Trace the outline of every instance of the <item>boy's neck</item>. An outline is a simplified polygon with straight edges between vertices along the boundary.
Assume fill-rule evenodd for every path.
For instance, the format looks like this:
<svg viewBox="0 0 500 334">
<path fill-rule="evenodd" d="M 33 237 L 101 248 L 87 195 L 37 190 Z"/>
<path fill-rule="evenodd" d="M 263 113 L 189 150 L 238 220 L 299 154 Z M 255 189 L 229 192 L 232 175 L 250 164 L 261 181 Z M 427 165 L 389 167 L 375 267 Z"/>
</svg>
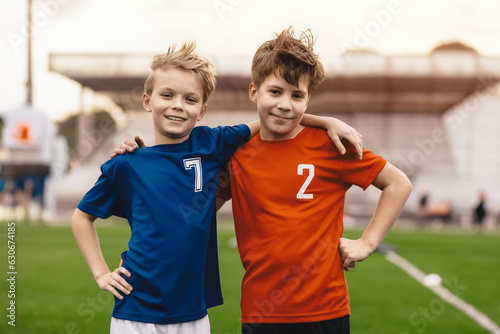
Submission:
<svg viewBox="0 0 500 334">
<path fill-rule="evenodd" d="M 263 128 L 261 123 L 260 137 L 264 140 L 269 141 L 281 141 L 286 140 L 293 139 L 306 127 L 301 124 L 300 124 L 291 131 L 287 133 L 283 134 L 272 132 L 267 130 Z"/>
<path fill-rule="evenodd" d="M 173 138 L 165 136 L 156 136 L 155 139 L 154 145 L 160 145 L 177 144 L 181 143 L 185 141 L 190 137 L 188 136 L 190 135 L 178 138 Z"/>
</svg>

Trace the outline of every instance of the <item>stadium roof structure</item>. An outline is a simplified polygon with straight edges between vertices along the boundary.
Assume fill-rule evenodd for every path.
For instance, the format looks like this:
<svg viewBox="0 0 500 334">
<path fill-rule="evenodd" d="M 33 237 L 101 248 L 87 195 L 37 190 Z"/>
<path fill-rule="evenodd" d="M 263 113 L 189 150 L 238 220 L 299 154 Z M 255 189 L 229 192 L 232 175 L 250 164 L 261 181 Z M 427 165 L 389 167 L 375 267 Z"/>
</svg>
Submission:
<svg viewBox="0 0 500 334">
<path fill-rule="evenodd" d="M 486 57 L 467 49 L 437 48 L 429 55 L 384 56 L 376 53 L 359 50 L 345 53 L 340 56 L 323 59 L 327 76 L 326 80 L 320 84 L 309 104 L 309 112 L 319 114 L 368 113 L 384 113 L 442 114 L 469 96 L 500 82 L 500 58 Z M 152 55 L 146 54 L 51 54 L 49 58 L 49 69 L 65 76 L 95 91 L 109 95 L 124 111 L 139 110 L 143 108 L 141 98 L 143 84 L 149 72 L 148 65 Z M 241 68 L 250 68 L 250 59 L 232 59 L 219 57 L 214 60 L 218 71 L 217 90 L 209 102 L 211 110 L 255 110 L 255 106 L 248 98 L 248 87 L 251 81 L 249 74 L 244 73 Z"/>
</svg>

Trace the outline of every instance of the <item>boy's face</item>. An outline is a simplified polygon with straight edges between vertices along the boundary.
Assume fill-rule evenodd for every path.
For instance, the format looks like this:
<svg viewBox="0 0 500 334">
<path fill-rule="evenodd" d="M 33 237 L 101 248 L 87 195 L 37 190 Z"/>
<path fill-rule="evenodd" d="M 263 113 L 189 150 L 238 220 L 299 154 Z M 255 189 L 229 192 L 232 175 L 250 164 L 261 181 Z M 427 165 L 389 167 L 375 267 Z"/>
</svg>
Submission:
<svg viewBox="0 0 500 334">
<path fill-rule="evenodd" d="M 257 104 L 257 109 L 260 121 L 260 135 L 265 140 L 284 140 L 293 138 L 304 128 L 300 123 L 308 105 L 309 99 L 308 89 L 309 77 L 306 75 L 302 75 L 299 80 L 299 86 L 296 87 L 290 84 L 279 74 L 270 74 L 258 88 L 253 83 L 250 85 L 249 92 L 250 99 Z"/>
<path fill-rule="evenodd" d="M 201 84 L 190 71 L 177 67 L 165 70 L 157 70 L 153 90 L 150 95 L 146 94 L 143 95 L 143 103 L 144 107 L 148 112 L 152 112 L 155 135 L 155 145 L 178 143 L 185 141 L 189 136 L 197 121 L 202 119 L 206 111 L 207 106 L 203 102 L 203 88 Z"/>
</svg>

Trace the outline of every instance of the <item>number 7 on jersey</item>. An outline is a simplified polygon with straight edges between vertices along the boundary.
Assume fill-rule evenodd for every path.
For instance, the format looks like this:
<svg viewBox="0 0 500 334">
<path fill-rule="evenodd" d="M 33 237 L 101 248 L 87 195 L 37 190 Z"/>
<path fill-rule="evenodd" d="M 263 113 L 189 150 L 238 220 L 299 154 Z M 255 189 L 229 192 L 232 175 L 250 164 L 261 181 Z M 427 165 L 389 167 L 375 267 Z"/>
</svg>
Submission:
<svg viewBox="0 0 500 334">
<path fill-rule="evenodd" d="M 201 159 L 202 158 L 199 157 L 195 158 L 185 159 L 183 160 L 186 171 L 187 170 L 194 169 L 195 177 L 195 192 L 201 192 L 202 190 L 203 179 L 202 172 Z"/>
</svg>

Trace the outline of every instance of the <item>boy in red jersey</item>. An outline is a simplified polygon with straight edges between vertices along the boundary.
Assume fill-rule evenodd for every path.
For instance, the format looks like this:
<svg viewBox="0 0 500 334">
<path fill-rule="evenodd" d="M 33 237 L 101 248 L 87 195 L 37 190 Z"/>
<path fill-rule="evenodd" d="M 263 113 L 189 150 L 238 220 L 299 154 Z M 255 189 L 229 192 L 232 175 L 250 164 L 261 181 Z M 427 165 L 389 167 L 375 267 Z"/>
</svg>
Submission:
<svg viewBox="0 0 500 334">
<path fill-rule="evenodd" d="M 230 190 L 221 191 L 219 205 L 232 196 L 233 210 L 238 248 L 245 272 L 242 284 L 242 333 L 349 333 L 349 299 L 343 271 L 354 267 L 355 263 L 366 259 L 378 246 L 395 222 L 411 191 L 411 183 L 403 173 L 381 157 L 365 150 L 360 161 L 352 145 L 348 145 L 346 154 L 340 155 L 324 130 L 300 125 L 311 95 L 324 77 L 323 67 L 313 49 L 314 40 L 309 31 L 303 32 L 300 38 L 293 38 L 293 29 L 289 28 L 259 47 L 254 56 L 252 64 L 252 83 L 249 89 L 249 97 L 257 106 L 260 122 L 260 133 L 235 152 L 229 161 Z M 344 199 L 346 192 L 353 184 L 365 189 L 371 184 L 382 190 L 378 204 L 372 218 L 359 240 L 342 239 Z"/>
</svg>

